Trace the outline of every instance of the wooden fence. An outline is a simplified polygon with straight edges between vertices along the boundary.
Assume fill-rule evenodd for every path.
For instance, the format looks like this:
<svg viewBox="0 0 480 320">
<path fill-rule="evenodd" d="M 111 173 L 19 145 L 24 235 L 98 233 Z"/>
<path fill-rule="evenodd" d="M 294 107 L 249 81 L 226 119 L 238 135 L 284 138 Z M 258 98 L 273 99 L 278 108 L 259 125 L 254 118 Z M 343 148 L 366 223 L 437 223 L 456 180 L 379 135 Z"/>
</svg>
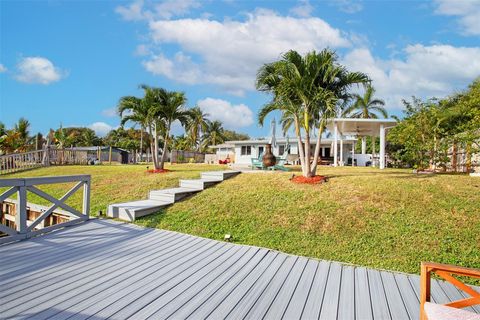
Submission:
<svg viewBox="0 0 480 320">
<path fill-rule="evenodd" d="M 17 172 L 40 167 L 52 165 L 83 164 L 87 164 L 88 158 L 87 151 L 66 149 L 54 149 L 48 149 L 48 152 L 44 150 L 32 151 L 23 153 L 9 154 L 0 156 L 0 175 Z"/>
<path fill-rule="evenodd" d="M 188 151 L 178 150 L 172 150 L 170 153 L 170 159 L 171 163 L 204 163 L 205 161 L 205 155 L 204 153 Z"/>
<path fill-rule="evenodd" d="M 0 179 L 0 188 L 8 188 L 0 196 L 0 204 L 13 194 L 17 193 L 16 205 L 15 224 L 15 229 L 0 223 L 0 233 L 4 233 L 0 240 L 0 244 L 18 240 L 26 239 L 36 235 L 81 222 L 89 219 L 90 203 L 90 184 L 91 179 L 90 175 L 78 175 L 74 176 L 64 176 L 44 177 L 30 178 Z M 33 221 L 28 221 L 27 208 L 27 191 L 51 202 L 53 204 Z M 68 183 L 71 182 L 77 182 L 71 189 L 58 199 L 39 189 L 36 186 L 40 185 L 62 183 Z M 69 221 L 63 222 L 45 227 L 42 227 L 42 222 L 54 212 L 58 208 L 62 208 L 69 217 Z M 66 204 L 66 201 L 81 188 L 83 189 L 83 200 L 81 212 Z"/>
</svg>

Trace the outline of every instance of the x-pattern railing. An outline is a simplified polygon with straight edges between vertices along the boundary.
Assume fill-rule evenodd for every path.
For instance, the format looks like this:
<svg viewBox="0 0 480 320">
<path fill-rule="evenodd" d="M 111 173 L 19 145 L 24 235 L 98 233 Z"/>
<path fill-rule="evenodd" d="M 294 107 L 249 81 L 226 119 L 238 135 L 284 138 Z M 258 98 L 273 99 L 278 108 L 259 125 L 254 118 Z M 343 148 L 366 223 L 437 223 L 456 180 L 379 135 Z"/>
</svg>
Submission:
<svg viewBox="0 0 480 320">
<path fill-rule="evenodd" d="M 90 208 L 90 181 L 91 179 L 89 175 L 77 175 L 75 176 L 64 176 L 10 179 L 0 179 L 0 187 L 7 187 L 8 189 L 0 195 L 0 203 L 15 193 L 17 193 L 15 222 L 16 230 L 0 223 L 0 231 L 8 235 L 0 238 L 0 243 L 4 243 L 28 238 L 38 234 L 43 233 L 69 225 L 88 220 Z M 27 191 L 51 202 L 52 204 L 48 209 L 43 212 L 29 225 L 27 225 Z M 58 199 L 36 187 L 38 185 L 61 183 L 67 183 L 69 182 L 77 182 L 71 189 Z M 42 228 L 38 228 L 40 224 L 58 208 L 62 208 L 70 217 L 69 221 Z M 81 188 L 83 188 L 83 203 L 81 212 L 66 204 L 66 201 Z"/>
<path fill-rule="evenodd" d="M 471 287 L 457 279 L 454 275 L 459 276 L 470 277 L 480 279 L 480 270 L 478 269 L 468 268 L 450 265 L 436 263 L 424 262 L 421 265 L 421 289 L 420 302 L 421 304 L 420 319 L 425 320 L 427 319 L 424 309 L 425 302 L 430 302 L 431 294 L 430 295 L 431 284 L 431 275 L 434 273 L 464 292 L 470 297 L 443 304 L 446 306 L 456 308 L 463 308 L 475 305 L 480 303 L 480 292 L 478 292 Z"/>
</svg>

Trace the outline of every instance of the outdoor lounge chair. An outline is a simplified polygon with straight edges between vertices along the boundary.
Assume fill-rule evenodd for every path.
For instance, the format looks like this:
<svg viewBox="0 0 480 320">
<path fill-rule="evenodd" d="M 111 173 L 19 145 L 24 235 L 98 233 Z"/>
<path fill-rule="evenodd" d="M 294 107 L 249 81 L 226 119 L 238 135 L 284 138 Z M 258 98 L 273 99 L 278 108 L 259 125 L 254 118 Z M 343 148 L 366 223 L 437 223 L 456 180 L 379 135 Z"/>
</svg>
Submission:
<svg viewBox="0 0 480 320">
<path fill-rule="evenodd" d="M 251 165 L 253 170 L 257 169 L 261 169 L 261 170 L 265 169 L 264 165 L 262 160 L 263 154 L 261 154 L 257 157 L 259 158 L 251 158 Z"/>
<path fill-rule="evenodd" d="M 480 293 L 470 286 L 463 283 L 453 275 L 462 276 L 480 279 L 480 270 L 443 264 L 433 263 L 422 263 L 421 266 L 420 319 L 423 320 L 480 320 L 480 315 L 466 310 L 461 309 L 472 305 L 480 304 Z M 459 289 L 465 292 L 469 297 L 445 304 L 430 303 L 431 273 L 436 274 Z"/>
<path fill-rule="evenodd" d="M 274 166 L 267 168 L 270 170 L 277 170 L 286 171 L 290 171 L 290 169 L 286 167 L 285 166 L 286 158 L 277 158 L 276 164 Z"/>
</svg>

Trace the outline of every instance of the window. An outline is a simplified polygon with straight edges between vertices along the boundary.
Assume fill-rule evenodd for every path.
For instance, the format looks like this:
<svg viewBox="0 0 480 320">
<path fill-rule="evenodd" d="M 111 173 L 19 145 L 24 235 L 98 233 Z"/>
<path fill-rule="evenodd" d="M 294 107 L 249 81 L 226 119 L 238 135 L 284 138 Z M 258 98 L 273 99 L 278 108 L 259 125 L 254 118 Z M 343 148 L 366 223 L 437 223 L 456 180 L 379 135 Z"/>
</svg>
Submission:
<svg viewBox="0 0 480 320">
<path fill-rule="evenodd" d="M 241 146 L 241 155 L 243 156 L 248 155 L 246 156 L 251 155 L 251 146 Z"/>
<path fill-rule="evenodd" d="M 279 154 L 280 156 L 284 154 L 285 150 L 285 145 L 279 145 Z"/>
<path fill-rule="evenodd" d="M 259 146 L 258 149 L 258 155 L 262 155 L 264 152 L 264 147 L 263 146 Z"/>
</svg>

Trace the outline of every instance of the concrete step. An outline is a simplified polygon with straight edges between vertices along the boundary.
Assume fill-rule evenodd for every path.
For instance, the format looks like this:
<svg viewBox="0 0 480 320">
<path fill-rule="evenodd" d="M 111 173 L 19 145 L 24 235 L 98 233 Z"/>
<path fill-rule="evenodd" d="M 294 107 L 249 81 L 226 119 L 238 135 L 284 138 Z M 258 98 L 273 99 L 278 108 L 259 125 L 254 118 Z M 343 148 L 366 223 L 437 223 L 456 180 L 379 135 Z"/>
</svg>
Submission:
<svg viewBox="0 0 480 320">
<path fill-rule="evenodd" d="M 216 184 L 222 181 L 222 179 L 218 178 L 212 178 L 208 179 L 196 179 L 184 180 L 180 180 L 180 187 L 189 188 L 199 188 L 203 190 Z"/>
<path fill-rule="evenodd" d="M 149 192 L 149 199 L 154 200 L 165 201 L 169 201 L 173 203 L 191 195 L 195 193 L 204 190 L 198 187 L 194 188 L 178 187 L 179 188 L 174 188 L 158 190 L 153 190 Z"/>
<path fill-rule="evenodd" d="M 122 203 L 112 204 L 108 206 L 107 215 L 113 218 L 117 218 L 128 221 L 135 221 L 136 218 L 157 212 L 163 208 L 168 206 L 173 203 L 169 201 L 149 200 L 141 200 L 129 202 Z"/>
<path fill-rule="evenodd" d="M 235 176 L 241 173 L 241 171 L 227 170 L 223 171 L 218 171 L 202 172 L 201 174 L 201 178 L 204 179 L 219 178 L 223 180 L 225 180 Z"/>
</svg>

